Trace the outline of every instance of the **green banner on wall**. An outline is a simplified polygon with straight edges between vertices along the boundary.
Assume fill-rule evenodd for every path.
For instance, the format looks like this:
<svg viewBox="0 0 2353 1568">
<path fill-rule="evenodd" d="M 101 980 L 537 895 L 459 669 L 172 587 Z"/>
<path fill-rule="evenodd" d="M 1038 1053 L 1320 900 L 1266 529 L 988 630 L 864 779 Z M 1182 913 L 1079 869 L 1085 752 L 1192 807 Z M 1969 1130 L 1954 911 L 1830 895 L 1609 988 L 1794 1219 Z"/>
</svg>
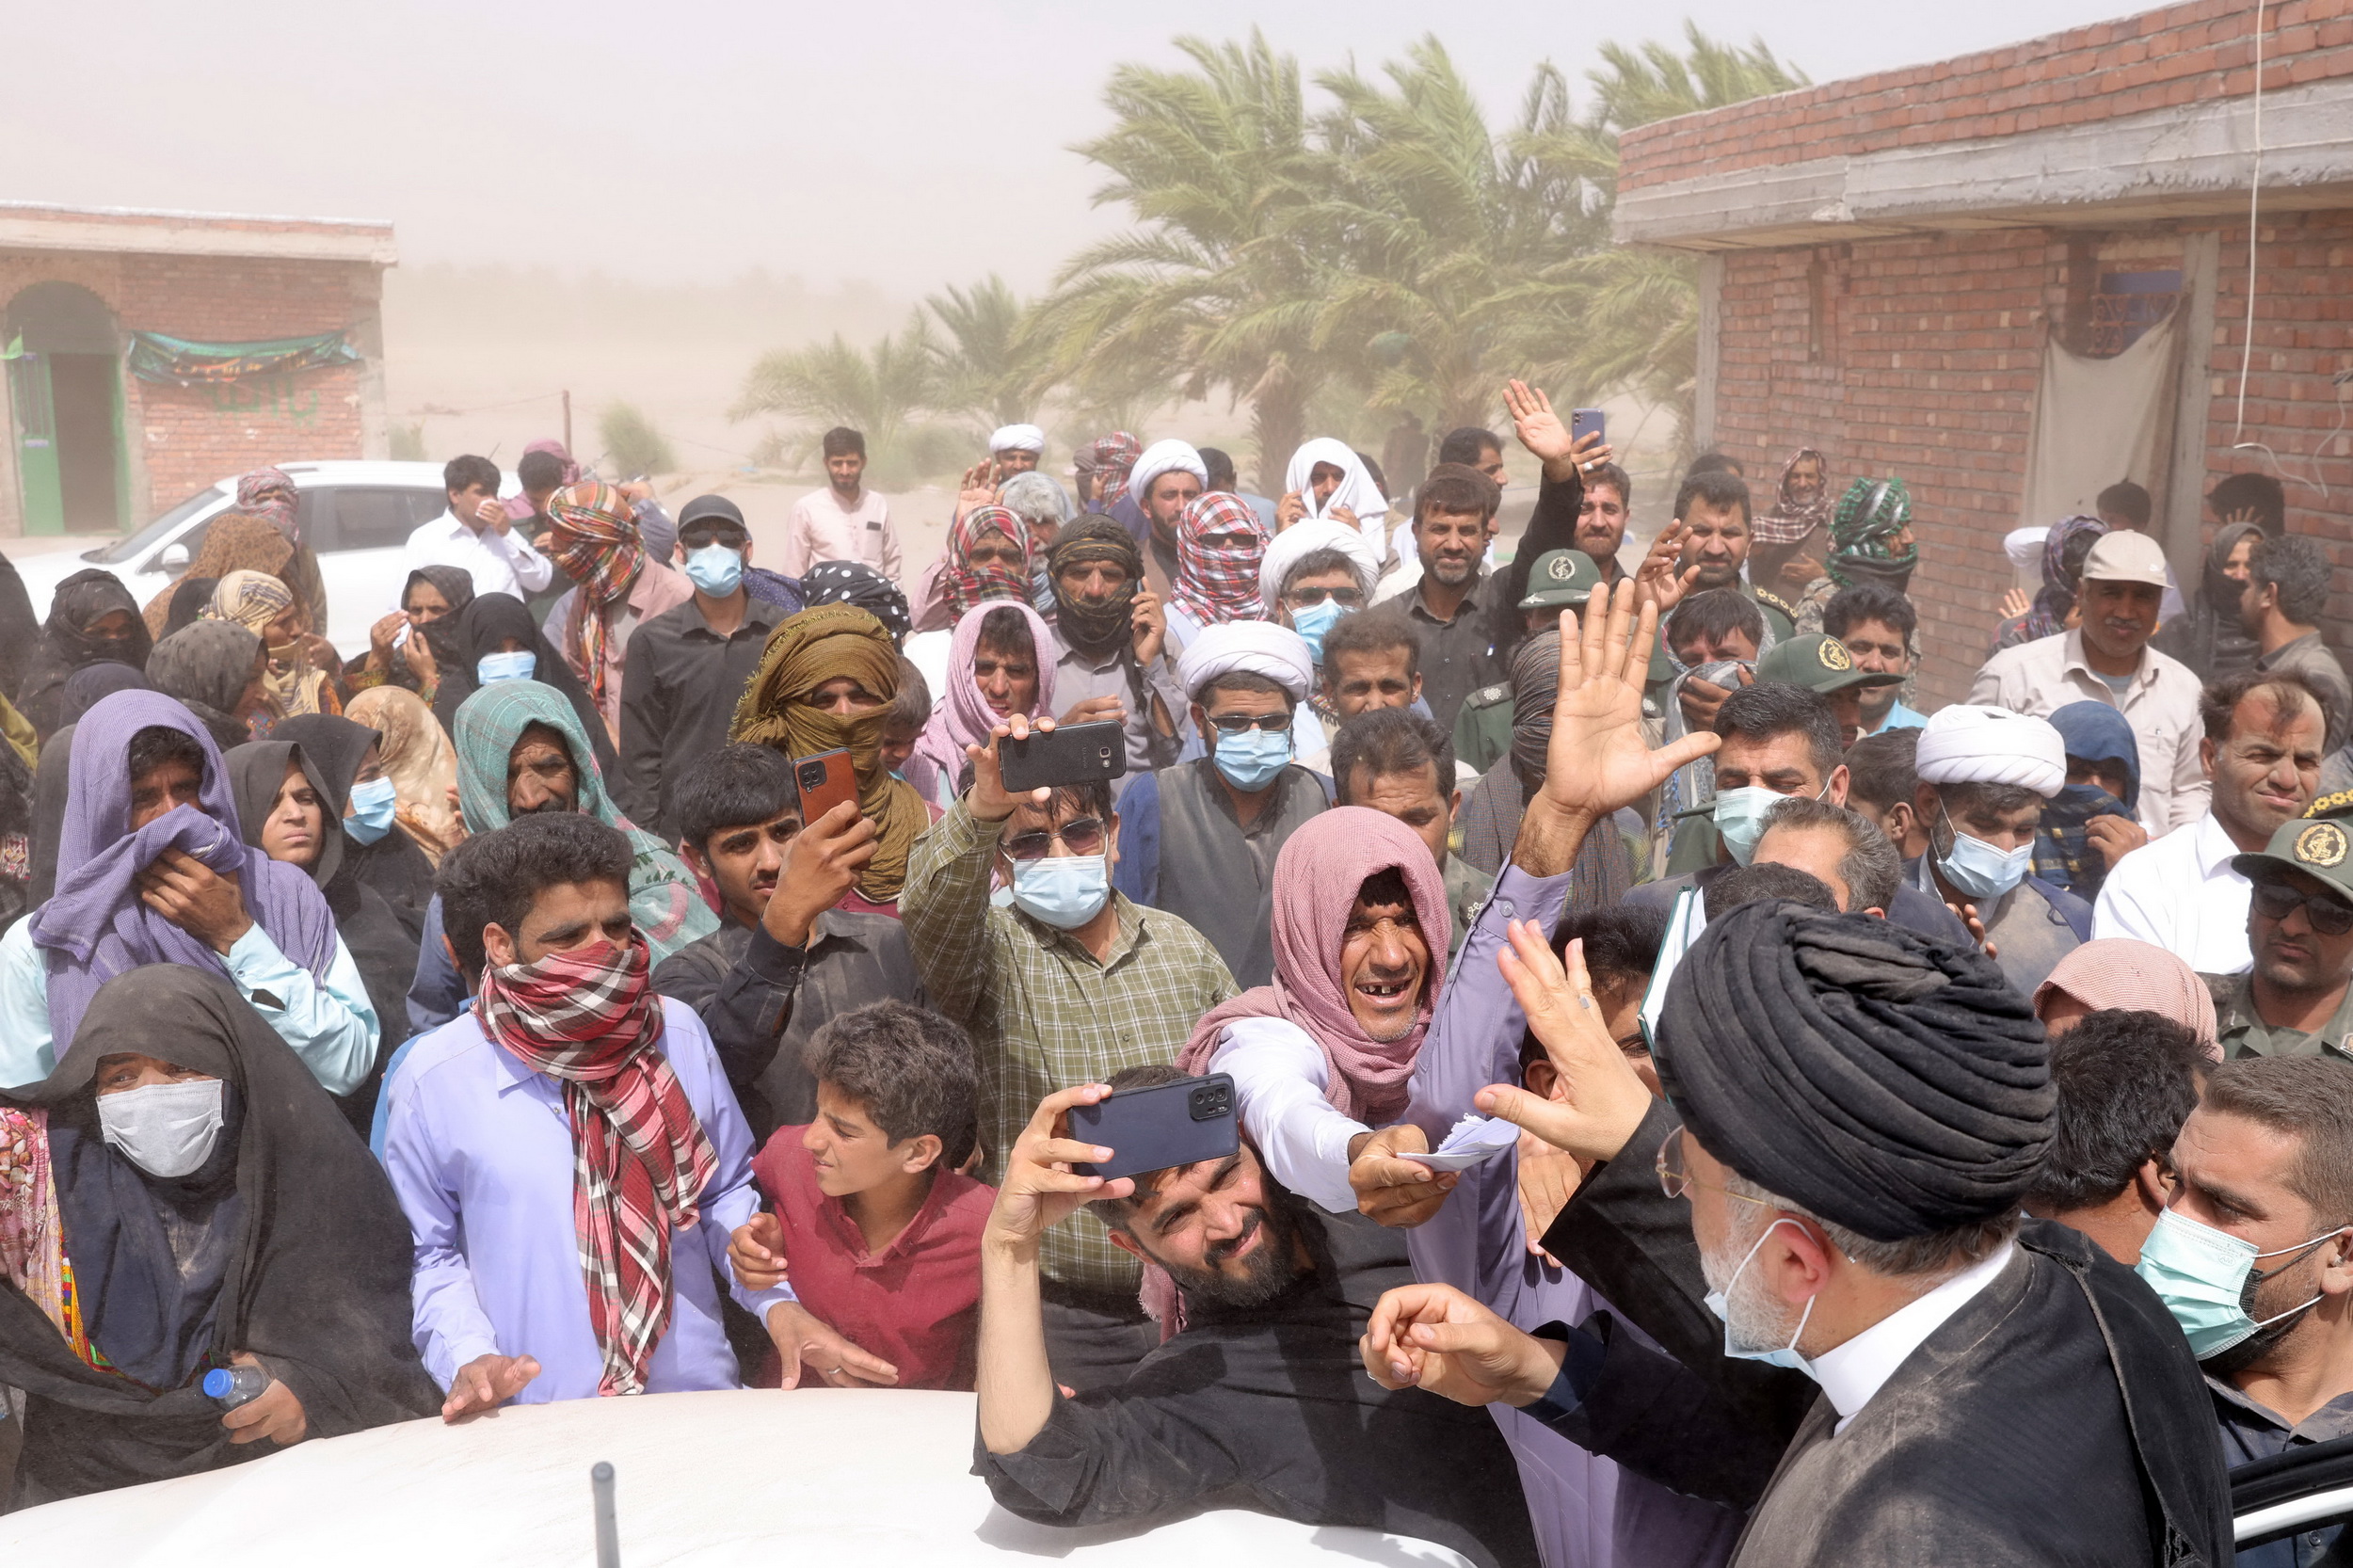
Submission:
<svg viewBox="0 0 2353 1568">
<path fill-rule="evenodd" d="M 131 334 L 126 364 L 131 374 L 143 380 L 186 387 L 228 383 L 256 375 L 278 374 L 359 361 L 363 358 L 349 343 L 342 330 L 307 337 L 232 344 L 209 344 L 185 341 L 154 332 L 136 331 Z"/>
</svg>

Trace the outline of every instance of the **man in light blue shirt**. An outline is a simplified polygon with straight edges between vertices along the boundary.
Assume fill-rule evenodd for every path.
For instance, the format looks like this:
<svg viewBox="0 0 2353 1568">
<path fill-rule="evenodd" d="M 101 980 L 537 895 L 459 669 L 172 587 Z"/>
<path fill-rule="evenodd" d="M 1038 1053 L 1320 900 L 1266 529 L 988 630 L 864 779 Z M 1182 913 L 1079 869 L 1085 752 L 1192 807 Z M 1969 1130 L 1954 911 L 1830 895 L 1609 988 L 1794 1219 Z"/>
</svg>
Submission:
<svg viewBox="0 0 2353 1568">
<path fill-rule="evenodd" d="M 759 1209 L 750 1135 L 703 1025 L 689 1006 L 651 992 L 648 947 L 630 918 L 630 841 L 584 814 L 550 812 L 472 839 L 444 859 L 437 876 L 451 948 L 479 994 L 475 1004 L 412 1044 L 387 1080 L 383 1159 L 415 1237 L 414 1337 L 427 1371 L 449 1392 L 442 1414 L 453 1420 L 507 1402 L 740 1387 L 742 1376 L 722 1325 L 717 1279 L 764 1325 L 782 1354 L 888 1383 L 890 1373 L 801 1309 L 788 1285 L 756 1292 L 739 1285 L 726 1257 L 729 1234 Z"/>
</svg>

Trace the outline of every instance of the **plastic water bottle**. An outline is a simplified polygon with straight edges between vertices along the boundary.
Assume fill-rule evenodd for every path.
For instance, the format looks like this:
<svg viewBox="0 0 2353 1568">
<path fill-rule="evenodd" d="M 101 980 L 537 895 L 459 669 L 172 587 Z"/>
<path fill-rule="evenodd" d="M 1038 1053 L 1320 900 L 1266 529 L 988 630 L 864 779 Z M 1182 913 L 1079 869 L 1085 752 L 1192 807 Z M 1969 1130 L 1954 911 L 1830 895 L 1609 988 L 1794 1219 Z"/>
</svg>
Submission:
<svg viewBox="0 0 2353 1568">
<path fill-rule="evenodd" d="M 233 1410 L 260 1397 L 274 1381 L 270 1373 L 261 1366 L 238 1366 L 208 1371 L 201 1382 L 202 1392 L 225 1411 Z"/>
</svg>

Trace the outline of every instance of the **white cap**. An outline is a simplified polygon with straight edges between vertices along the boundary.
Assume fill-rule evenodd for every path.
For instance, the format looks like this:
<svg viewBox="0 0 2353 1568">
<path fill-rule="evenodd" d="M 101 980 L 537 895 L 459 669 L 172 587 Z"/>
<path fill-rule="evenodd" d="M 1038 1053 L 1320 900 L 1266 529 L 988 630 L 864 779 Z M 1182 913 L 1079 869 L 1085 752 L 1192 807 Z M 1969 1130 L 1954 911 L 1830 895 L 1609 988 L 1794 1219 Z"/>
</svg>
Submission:
<svg viewBox="0 0 2353 1568">
<path fill-rule="evenodd" d="M 2113 529 L 2093 544 L 2081 571 L 2082 580 L 2136 583 L 2166 587 L 2169 582 L 2167 559 L 2160 546 L 2149 536 L 2130 530 Z"/>
<path fill-rule="evenodd" d="M 2039 573 L 2050 530 L 2047 525 L 2029 525 L 2013 530 L 2004 536 L 2003 548 L 2012 566 L 2022 571 Z"/>
</svg>

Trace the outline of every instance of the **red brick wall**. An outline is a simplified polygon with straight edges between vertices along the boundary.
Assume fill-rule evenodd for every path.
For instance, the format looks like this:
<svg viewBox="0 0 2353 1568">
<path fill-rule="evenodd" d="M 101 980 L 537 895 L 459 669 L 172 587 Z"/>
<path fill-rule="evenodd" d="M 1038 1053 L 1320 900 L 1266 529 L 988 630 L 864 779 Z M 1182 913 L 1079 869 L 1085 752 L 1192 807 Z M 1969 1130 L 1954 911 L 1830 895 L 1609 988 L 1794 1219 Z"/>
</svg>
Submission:
<svg viewBox="0 0 2353 1568">
<path fill-rule="evenodd" d="M 2046 336 L 2064 301 L 2066 245 L 2045 230 L 1868 240 L 1811 249 L 1727 253 L 1724 265 L 1715 442 L 1743 459 L 1756 490 L 1768 494 L 1785 456 L 1799 444 L 1822 448 L 1837 488 L 1858 475 L 1900 474 L 1910 490 L 1924 559 L 1911 588 L 1922 619 L 1925 695 L 1938 703 L 1961 698 L 1991 641 L 1998 601 L 2014 579 L 1999 542 L 2017 522 L 2034 395 Z M 2290 530 L 2328 539 L 2336 557 L 2340 590 L 2353 590 L 2353 427 L 2330 437 L 2345 409 L 2329 377 L 2353 365 L 2353 292 L 2345 285 L 2353 254 L 2353 213 L 2285 216 L 2259 236 L 2256 345 L 2243 440 L 2271 446 L 2281 468 L 2255 451 L 2232 452 L 2235 385 L 2245 308 L 2245 227 L 2222 230 L 2206 487 L 2235 468 L 2288 472 Z M 2353 612 L 2331 618 L 2330 641 L 2353 646 Z"/>
<path fill-rule="evenodd" d="M 2089 123 L 2217 98 L 2248 94 L 2252 88 L 2252 5 L 2247 0 L 2195 1 L 1952 59 L 1829 84 L 1628 131 L 1622 138 L 1620 189 L 1629 191 L 1694 175 Z M 2269 90 L 2353 74 L 2353 0 L 2286 0 L 2266 9 L 2264 84 Z"/>
<path fill-rule="evenodd" d="M 124 331 L 150 330 L 196 341 L 246 341 L 300 336 L 344 328 L 378 310 L 380 273 L 365 263 L 162 255 L 14 252 L 0 255 L 0 307 L 24 286 L 53 280 L 77 283 L 99 295 Z M 139 521 L 226 474 L 287 459 L 361 456 L 360 365 L 251 378 L 221 388 L 182 389 L 126 378 L 126 440 L 133 444 L 133 517 Z"/>
</svg>

